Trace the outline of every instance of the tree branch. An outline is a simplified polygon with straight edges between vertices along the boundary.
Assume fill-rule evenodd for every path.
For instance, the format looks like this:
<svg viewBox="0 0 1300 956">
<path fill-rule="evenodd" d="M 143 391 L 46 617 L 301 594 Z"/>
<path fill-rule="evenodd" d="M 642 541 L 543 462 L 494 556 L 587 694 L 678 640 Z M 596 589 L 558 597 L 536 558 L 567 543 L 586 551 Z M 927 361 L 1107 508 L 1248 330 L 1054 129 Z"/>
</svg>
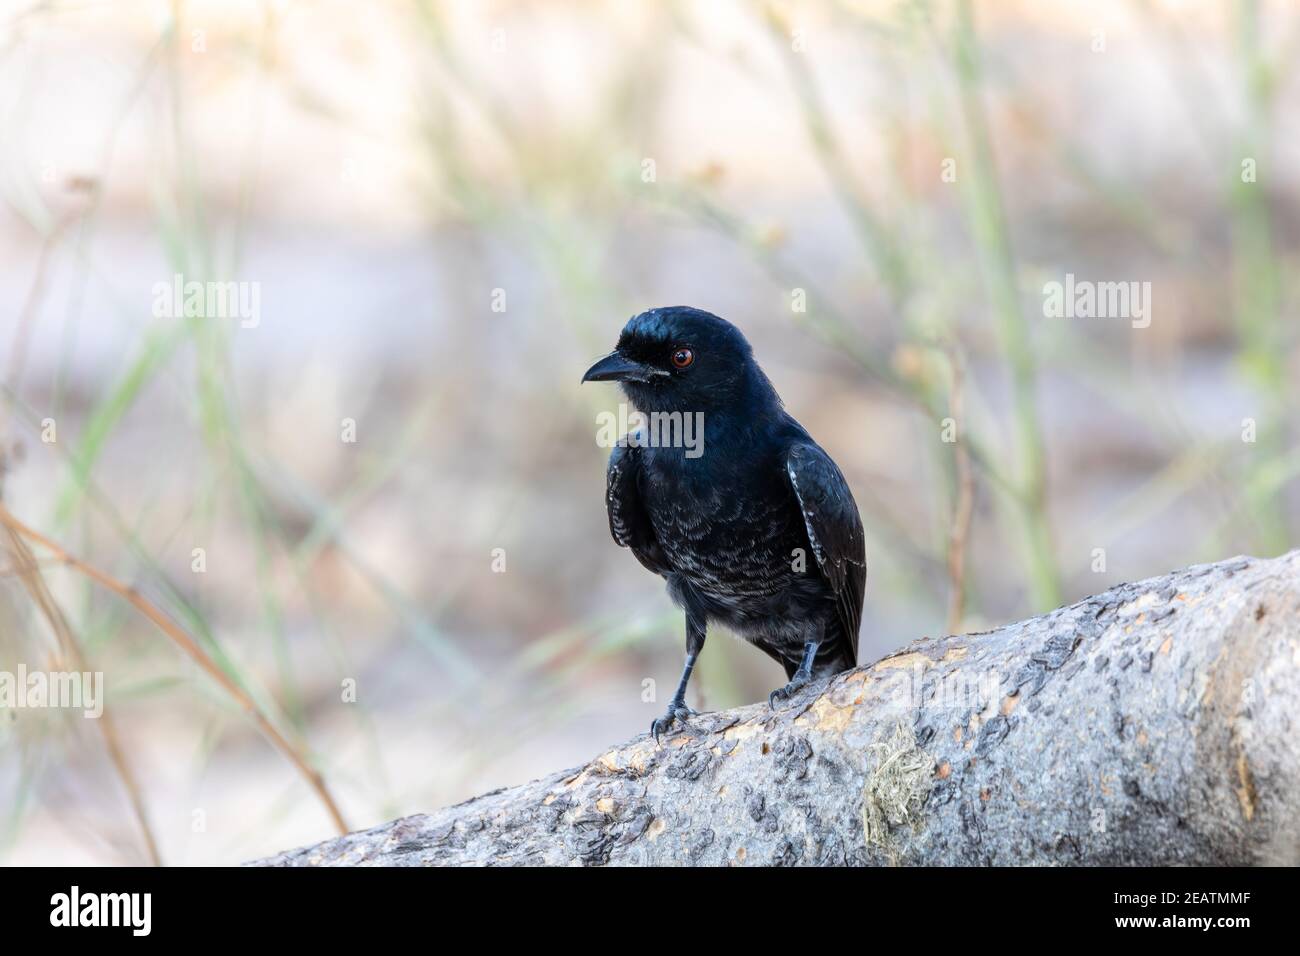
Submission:
<svg viewBox="0 0 1300 956">
<path fill-rule="evenodd" d="M 1239 558 L 1122 586 L 1042 616 L 984 633 L 919 640 L 897 653 L 809 689 L 774 712 L 759 704 L 695 718 L 696 733 L 677 733 L 658 746 L 644 735 L 608 751 L 587 764 L 427 815 L 417 815 L 260 861 L 264 865 L 613 864 L 1300 864 L 1300 552 L 1269 560 Z"/>
</svg>

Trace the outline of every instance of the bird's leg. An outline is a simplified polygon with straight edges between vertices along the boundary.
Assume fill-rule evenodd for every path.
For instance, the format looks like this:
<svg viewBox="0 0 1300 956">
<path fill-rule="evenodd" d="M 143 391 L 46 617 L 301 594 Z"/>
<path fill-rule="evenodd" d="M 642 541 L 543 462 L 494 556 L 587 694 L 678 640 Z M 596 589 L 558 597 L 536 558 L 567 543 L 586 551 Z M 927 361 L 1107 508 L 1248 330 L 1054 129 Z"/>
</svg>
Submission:
<svg viewBox="0 0 1300 956">
<path fill-rule="evenodd" d="M 704 621 L 688 611 L 687 616 L 686 653 L 683 671 L 678 685 L 664 715 L 652 721 L 651 731 L 657 743 L 661 733 L 669 731 L 675 720 L 679 720 L 685 725 L 687 718 L 697 714 L 685 703 L 685 694 L 689 680 L 699 654 L 704 646 L 706 630 Z"/>
<path fill-rule="evenodd" d="M 774 708 L 779 701 L 787 700 L 809 683 L 812 675 L 812 667 L 820 642 L 808 641 L 804 646 L 801 662 L 787 685 L 772 692 L 769 696 L 769 707 Z"/>
</svg>

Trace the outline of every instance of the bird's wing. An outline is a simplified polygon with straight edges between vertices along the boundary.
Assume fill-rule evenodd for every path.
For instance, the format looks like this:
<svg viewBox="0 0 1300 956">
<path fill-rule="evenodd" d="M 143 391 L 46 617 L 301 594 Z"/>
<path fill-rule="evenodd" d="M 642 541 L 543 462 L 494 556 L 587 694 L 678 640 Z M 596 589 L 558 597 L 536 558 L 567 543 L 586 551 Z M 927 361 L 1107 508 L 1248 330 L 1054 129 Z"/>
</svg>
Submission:
<svg viewBox="0 0 1300 956">
<path fill-rule="evenodd" d="M 640 490 L 642 478 L 642 454 L 640 448 L 633 444 L 624 445 L 620 444 L 613 449 L 608 462 L 606 503 L 611 535 L 618 545 L 629 548 L 647 569 L 660 574 L 666 573 L 669 569 L 644 506 Z"/>
<path fill-rule="evenodd" d="M 856 659 L 866 577 L 864 530 L 856 504 L 842 473 L 826 452 L 814 443 L 802 442 L 792 446 L 786 458 L 787 473 L 801 509 L 811 546 L 819 567 L 836 595 L 838 616 Z"/>
</svg>

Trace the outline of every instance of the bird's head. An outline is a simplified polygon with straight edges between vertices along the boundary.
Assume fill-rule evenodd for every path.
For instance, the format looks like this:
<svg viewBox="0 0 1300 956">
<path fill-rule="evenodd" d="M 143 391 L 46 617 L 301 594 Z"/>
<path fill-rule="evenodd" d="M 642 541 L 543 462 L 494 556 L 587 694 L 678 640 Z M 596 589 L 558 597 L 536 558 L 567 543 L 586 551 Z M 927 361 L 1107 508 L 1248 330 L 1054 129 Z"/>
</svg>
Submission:
<svg viewBox="0 0 1300 956">
<path fill-rule="evenodd" d="M 771 390 L 753 359 L 751 346 L 737 327 L 709 312 L 689 307 L 677 306 L 649 310 L 631 318 L 623 329 L 615 350 L 588 369 L 581 381 L 618 381 L 633 404 L 643 412 L 666 411 L 714 411 L 745 402 L 756 390 Z"/>
</svg>

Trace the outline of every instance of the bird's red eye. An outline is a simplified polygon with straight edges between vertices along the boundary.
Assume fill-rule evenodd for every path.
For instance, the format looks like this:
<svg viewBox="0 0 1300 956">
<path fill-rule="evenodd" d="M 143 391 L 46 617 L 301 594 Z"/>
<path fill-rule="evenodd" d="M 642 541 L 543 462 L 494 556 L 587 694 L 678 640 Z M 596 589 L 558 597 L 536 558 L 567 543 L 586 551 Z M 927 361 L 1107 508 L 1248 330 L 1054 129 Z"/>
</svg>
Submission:
<svg viewBox="0 0 1300 956">
<path fill-rule="evenodd" d="M 675 367 L 682 369 L 689 367 L 694 362 L 694 354 L 692 350 L 688 348 L 679 348 L 672 354 L 672 362 Z"/>
</svg>

